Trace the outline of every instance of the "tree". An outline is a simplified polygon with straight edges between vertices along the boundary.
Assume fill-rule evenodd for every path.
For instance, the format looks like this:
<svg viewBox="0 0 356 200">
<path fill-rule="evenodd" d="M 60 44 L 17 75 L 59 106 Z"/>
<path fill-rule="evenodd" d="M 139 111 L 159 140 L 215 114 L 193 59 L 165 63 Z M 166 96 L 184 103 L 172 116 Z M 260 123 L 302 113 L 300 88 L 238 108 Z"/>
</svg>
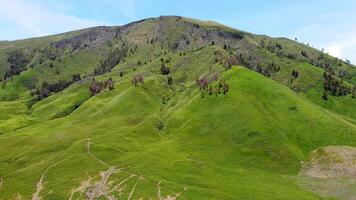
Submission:
<svg viewBox="0 0 356 200">
<path fill-rule="evenodd" d="M 197 85 L 198 85 L 200 90 L 205 90 L 208 85 L 208 82 L 207 77 L 201 77 L 203 78 L 198 78 L 196 81 Z"/>
<path fill-rule="evenodd" d="M 308 56 L 306 52 L 305 51 L 301 51 L 301 55 L 307 58 L 308 58 Z"/>
<path fill-rule="evenodd" d="M 213 88 L 210 84 L 209 89 L 208 91 L 210 96 L 211 95 L 213 94 Z"/>
<path fill-rule="evenodd" d="M 322 97 L 326 102 L 328 99 L 328 94 L 326 90 L 324 90 Z"/>
<path fill-rule="evenodd" d="M 173 80 L 171 76 L 167 76 L 167 83 L 168 85 L 172 85 L 173 84 Z"/>
<path fill-rule="evenodd" d="M 109 89 L 110 90 L 114 89 L 114 83 L 111 77 L 109 77 L 109 78 L 106 82 L 107 85 Z"/>
<path fill-rule="evenodd" d="M 294 78 L 298 78 L 299 74 L 300 73 L 296 70 L 294 70 L 292 71 L 292 75 Z"/>
<path fill-rule="evenodd" d="M 229 86 L 225 83 L 223 86 L 223 94 L 225 95 L 229 90 Z"/>
<path fill-rule="evenodd" d="M 72 82 L 76 82 L 81 80 L 81 78 L 80 74 L 73 74 L 72 77 Z"/>
<path fill-rule="evenodd" d="M 161 65 L 161 66 L 160 70 L 163 76 L 164 75 L 168 75 L 170 73 L 170 69 L 168 67 L 167 68 L 163 62 Z"/>
<path fill-rule="evenodd" d="M 138 74 L 134 76 L 131 81 L 132 85 L 137 86 L 138 86 L 139 83 L 143 84 L 144 82 L 144 78 L 143 74 Z"/>
<path fill-rule="evenodd" d="M 100 93 L 102 89 L 102 84 L 99 82 L 98 82 L 93 78 L 92 82 L 89 89 L 90 89 L 91 95 L 92 96 L 94 96 Z"/>
</svg>

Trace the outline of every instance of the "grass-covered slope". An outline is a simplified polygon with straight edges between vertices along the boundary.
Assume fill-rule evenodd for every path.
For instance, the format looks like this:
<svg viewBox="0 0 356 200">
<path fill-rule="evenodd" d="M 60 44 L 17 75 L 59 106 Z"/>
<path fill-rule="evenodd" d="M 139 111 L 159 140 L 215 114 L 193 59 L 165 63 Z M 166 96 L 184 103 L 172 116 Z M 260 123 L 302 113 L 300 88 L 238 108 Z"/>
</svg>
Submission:
<svg viewBox="0 0 356 200">
<path fill-rule="evenodd" d="M 329 145 L 346 145 L 355 146 L 355 126 L 325 110 L 320 108 L 300 97 L 286 87 L 247 69 L 235 67 L 222 76 L 230 86 L 228 94 L 213 95 L 202 98 L 195 85 L 189 86 L 180 93 L 178 84 L 170 88 L 165 86 L 165 80 L 159 74 L 148 77 L 143 85 L 134 88 L 129 82 L 130 73 L 122 77 L 113 77 L 118 83 L 114 90 L 105 91 L 83 103 L 68 116 L 38 123 L 0 136 L 0 171 L 2 182 L 0 198 L 5 199 L 20 197 L 30 199 L 37 194 L 44 199 L 63 199 L 92 196 L 89 191 L 103 190 L 101 198 L 112 197 L 125 199 L 154 198 L 158 199 L 178 195 L 179 199 L 320 199 L 317 195 L 307 191 L 300 186 L 296 176 L 300 167 L 300 161 L 306 159 L 309 152 L 317 147 Z M 74 85 L 63 92 L 35 105 L 34 115 L 52 116 L 45 113 L 52 108 L 67 110 L 67 103 L 85 99 L 89 92 L 83 87 Z M 173 94 L 167 104 L 163 104 L 161 95 Z M 158 129 L 157 122 L 164 123 L 163 129 Z M 80 95 L 77 97 L 69 97 L 70 93 Z"/>
<path fill-rule="evenodd" d="M 339 82 L 349 89 L 354 83 L 356 71 L 354 66 L 334 58 L 310 47 L 287 39 L 255 35 L 212 22 L 207 22 L 179 17 L 161 17 L 143 20 L 119 27 L 97 27 L 59 35 L 20 41 L 0 42 L 0 76 L 15 64 L 7 61 L 10 55 L 17 56 L 20 63 L 15 62 L 23 71 L 2 80 L 0 90 L 0 199 L 191 199 L 321 199 L 319 195 L 308 190 L 298 177 L 302 162 L 309 159 L 310 152 L 320 147 L 335 145 L 356 146 L 356 101 L 349 92 L 337 94 L 327 91 L 327 100 L 323 99 L 325 78 L 324 73 L 331 73 L 333 83 Z M 94 83 L 108 81 L 112 77 L 114 89 L 105 89 L 93 97 L 89 89 Z M 44 96 L 39 95 L 51 84 L 68 83 L 63 87 Z M 133 86 L 132 82 L 137 76 L 144 77 L 144 83 Z M 198 84 L 202 80 L 209 82 L 202 94 Z M 225 81 L 228 91 L 224 96 L 221 85 Z M 73 75 L 80 76 L 81 80 L 72 81 Z"/>
</svg>

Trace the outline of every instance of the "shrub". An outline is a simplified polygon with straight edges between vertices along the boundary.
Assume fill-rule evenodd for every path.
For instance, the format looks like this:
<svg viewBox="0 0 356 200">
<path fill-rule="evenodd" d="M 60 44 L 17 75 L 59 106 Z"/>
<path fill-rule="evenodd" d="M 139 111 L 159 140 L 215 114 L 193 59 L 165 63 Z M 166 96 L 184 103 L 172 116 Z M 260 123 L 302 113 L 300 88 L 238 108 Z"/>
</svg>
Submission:
<svg viewBox="0 0 356 200">
<path fill-rule="evenodd" d="M 114 83 L 111 77 L 109 77 L 109 78 L 105 83 L 105 84 L 109 89 L 110 90 L 114 89 Z"/>
<path fill-rule="evenodd" d="M 168 85 L 172 85 L 173 84 L 173 80 L 171 76 L 167 76 L 167 83 Z"/>
<path fill-rule="evenodd" d="M 168 67 L 167 68 L 163 62 L 161 65 L 161 66 L 160 70 L 162 75 L 168 75 L 170 73 L 170 69 Z"/>
<path fill-rule="evenodd" d="M 131 81 L 132 85 L 137 86 L 141 83 L 142 85 L 144 82 L 144 78 L 143 74 L 138 74 L 134 76 Z"/>
<path fill-rule="evenodd" d="M 326 102 L 328 99 L 328 95 L 327 91 L 324 90 L 322 97 Z"/>
<path fill-rule="evenodd" d="M 299 74 L 300 73 L 296 70 L 293 70 L 291 75 L 295 78 L 298 78 Z"/>
</svg>

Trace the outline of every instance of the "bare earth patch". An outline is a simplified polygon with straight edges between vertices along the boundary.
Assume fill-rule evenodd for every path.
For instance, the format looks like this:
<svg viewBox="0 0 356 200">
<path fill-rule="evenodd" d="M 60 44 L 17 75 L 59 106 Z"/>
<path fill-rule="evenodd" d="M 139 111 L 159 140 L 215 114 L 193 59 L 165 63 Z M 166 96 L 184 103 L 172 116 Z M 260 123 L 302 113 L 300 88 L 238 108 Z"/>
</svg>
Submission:
<svg viewBox="0 0 356 200">
<path fill-rule="evenodd" d="M 323 197 L 331 197 L 346 200 L 356 200 L 356 147 L 340 146 L 329 146 L 327 147 L 319 148 L 310 153 L 310 161 L 302 163 L 302 168 L 299 174 L 303 186 Z"/>
<path fill-rule="evenodd" d="M 100 172 L 100 180 L 96 181 L 89 176 L 87 180 L 83 181 L 79 187 L 72 190 L 69 197 L 69 200 L 77 199 L 81 199 L 84 194 L 87 200 L 103 199 L 114 200 L 119 199 L 123 199 L 132 200 L 137 189 L 137 185 L 143 181 L 147 183 L 149 182 L 144 176 L 128 172 L 123 169 L 117 168 L 116 166 L 112 166 L 107 163 L 94 155 L 90 150 L 90 146 L 92 143 L 92 139 L 87 139 L 86 144 L 87 153 L 95 160 L 108 168 L 106 171 Z M 173 194 L 175 196 L 170 196 L 162 197 L 161 192 L 160 181 L 157 186 L 157 198 L 160 200 L 176 200 L 186 189 L 186 188 L 181 192 Z M 127 175 L 126 178 L 121 179 L 123 180 L 112 178 L 109 180 L 111 175 L 117 173 L 121 173 Z M 128 183 L 131 179 L 135 179 L 135 183 L 130 190 Z M 128 192 L 127 196 L 122 194 L 124 191 Z M 141 199 L 147 199 L 145 198 L 138 198 Z M 148 199 L 152 199 L 149 196 Z"/>
<path fill-rule="evenodd" d="M 36 185 L 36 190 L 34 194 L 33 195 L 32 200 L 41 200 L 40 193 L 43 188 L 45 175 L 48 171 L 51 168 L 57 165 L 63 161 L 64 161 L 64 159 L 60 161 L 46 168 L 46 169 L 41 176 L 41 177 L 37 184 Z"/>
</svg>

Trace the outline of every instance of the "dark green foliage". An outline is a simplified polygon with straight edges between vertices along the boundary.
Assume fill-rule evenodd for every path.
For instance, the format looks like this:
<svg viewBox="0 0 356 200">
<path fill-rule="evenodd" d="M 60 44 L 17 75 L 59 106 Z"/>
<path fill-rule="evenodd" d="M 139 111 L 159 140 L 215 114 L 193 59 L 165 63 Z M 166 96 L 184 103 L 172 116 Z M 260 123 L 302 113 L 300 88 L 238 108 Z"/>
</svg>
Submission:
<svg viewBox="0 0 356 200">
<path fill-rule="evenodd" d="M 298 78 L 299 74 L 300 73 L 296 70 L 293 70 L 291 74 L 293 78 Z"/>
<path fill-rule="evenodd" d="M 326 102 L 328 99 L 328 94 L 326 90 L 324 90 L 323 93 L 322 97 Z"/>
<path fill-rule="evenodd" d="M 239 40 L 243 39 L 244 37 L 243 33 L 239 31 L 225 31 L 226 34 L 234 39 Z"/>
<path fill-rule="evenodd" d="M 291 59 L 295 59 L 297 57 L 293 54 L 289 53 L 287 56 L 287 58 Z"/>
<path fill-rule="evenodd" d="M 96 75 L 100 75 L 105 73 L 111 71 L 112 68 L 116 65 L 126 56 L 127 50 L 125 49 L 116 49 L 112 51 L 111 51 L 108 57 L 102 62 L 101 63 L 99 67 L 94 70 L 94 74 Z"/>
<path fill-rule="evenodd" d="M 72 77 L 72 82 L 77 82 L 81 80 L 81 78 L 80 74 L 73 74 Z"/>
<path fill-rule="evenodd" d="M 351 93 L 351 88 L 345 85 L 342 79 L 337 78 L 330 73 L 328 72 L 324 72 L 324 90 L 327 91 L 331 92 L 332 95 L 337 96 L 344 96 L 350 93 Z"/>
<path fill-rule="evenodd" d="M 305 51 L 301 51 L 301 55 L 307 58 L 308 58 L 308 56 L 306 52 Z"/>
<path fill-rule="evenodd" d="M 44 57 L 48 59 L 53 61 L 55 60 L 63 54 L 63 50 L 59 48 L 51 47 L 52 46 L 48 47 L 43 50 L 41 50 L 42 53 Z"/>
<path fill-rule="evenodd" d="M 26 70 L 26 67 L 29 62 L 30 62 L 31 58 L 31 56 L 26 54 L 23 50 L 15 50 L 8 53 L 8 55 L 7 62 L 9 63 L 9 67 L 5 74 L 4 79 L 6 79 L 15 75 L 19 75 L 22 71 Z"/>
<path fill-rule="evenodd" d="M 167 76 L 167 83 L 168 85 L 172 85 L 173 84 L 173 80 L 172 76 Z"/>
<path fill-rule="evenodd" d="M 162 62 L 160 70 L 162 75 L 168 75 L 170 73 L 170 69 L 163 63 Z"/>
</svg>

